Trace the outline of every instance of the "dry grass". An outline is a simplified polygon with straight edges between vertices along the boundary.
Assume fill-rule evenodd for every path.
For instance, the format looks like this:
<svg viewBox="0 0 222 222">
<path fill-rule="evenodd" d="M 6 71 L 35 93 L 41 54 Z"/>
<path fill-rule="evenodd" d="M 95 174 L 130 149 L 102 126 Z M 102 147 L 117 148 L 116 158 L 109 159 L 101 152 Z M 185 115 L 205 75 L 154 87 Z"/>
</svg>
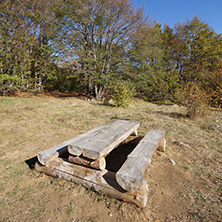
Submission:
<svg viewBox="0 0 222 222">
<path fill-rule="evenodd" d="M 185 117 L 185 109 L 176 105 L 158 105 L 136 100 L 127 108 L 117 108 L 75 98 L 68 98 L 62 99 L 50 97 L 32 98 L 25 98 L 5 97 L 0 103 L 0 221 L 108 221 L 222 221 L 221 203 L 222 199 L 222 172 L 221 168 L 222 154 L 222 111 L 211 111 L 209 115 L 201 119 L 192 120 Z M 166 130 L 167 146 L 167 153 L 154 155 L 152 163 L 149 167 L 149 185 L 150 189 L 148 206 L 142 210 L 131 204 L 125 203 L 99 194 L 75 184 L 47 176 L 30 169 L 25 161 L 34 156 L 40 151 L 62 142 L 99 125 L 111 123 L 115 118 L 136 120 L 142 122 L 138 134 L 145 134 L 152 128 Z M 179 144 L 179 142 L 189 143 L 189 147 Z M 175 167 L 170 163 L 169 158 L 176 162 Z"/>
</svg>

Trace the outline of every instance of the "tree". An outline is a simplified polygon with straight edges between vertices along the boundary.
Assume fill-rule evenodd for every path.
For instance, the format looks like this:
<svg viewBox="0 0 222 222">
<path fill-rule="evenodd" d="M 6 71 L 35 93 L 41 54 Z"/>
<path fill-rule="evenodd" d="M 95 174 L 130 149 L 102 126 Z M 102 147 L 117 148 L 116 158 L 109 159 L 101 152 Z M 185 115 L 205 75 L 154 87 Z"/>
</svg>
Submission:
<svg viewBox="0 0 222 222">
<path fill-rule="evenodd" d="M 73 64 L 80 77 L 86 82 L 87 92 L 99 98 L 103 96 L 104 91 L 108 86 L 114 74 L 121 70 L 121 65 L 127 61 L 126 57 L 128 48 L 130 47 L 133 35 L 139 30 L 143 22 L 143 16 L 142 9 L 137 10 L 133 8 L 131 3 L 127 0 L 86 0 L 78 5 L 69 1 L 68 6 L 69 10 L 66 19 L 65 42 L 68 54 L 66 56 L 66 60 L 74 59 Z"/>
<path fill-rule="evenodd" d="M 19 0 L 3 0 L 0 4 L 0 41 L 1 45 L 0 54 L 0 80 L 3 86 L 0 91 L 16 89 L 27 90 L 42 91 L 47 79 L 52 78 L 55 58 L 55 52 L 52 45 L 52 41 L 59 26 L 57 20 L 56 15 L 53 11 L 57 5 L 57 1 L 49 1 L 43 0 L 39 1 L 35 0 L 27 0 L 23 1 Z"/>
<path fill-rule="evenodd" d="M 206 81 L 211 73 L 217 70 L 220 64 L 220 57 L 222 54 L 222 45 L 221 36 L 211 29 L 207 23 L 201 22 L 199 18 L 195 17 L 190 21 L 188 20 L 183 24 L 176 24 L 176 36 L 174 48 L 174 59 L 182 79 L 185 82 L 193 82 L 197 84 L 204 86 Z"/>
<path fill-rule="evenodd" d="M 174 56 L 175 39 L 175 35 L 173 31 L 169 26 L 165 24 L 164 27 L 162 35 L 163 55 L 163 60 L 162 64 L 167 74 L 166 73 L 166 77 L 165 81 L 167 81 L 168 91 L 168 98 L 174 100 L 176 95 L 177 95 L 181 87 L 180 84 L 179 71 L 175 63 Z"/>
<path fill-rule="evenodd" d="M 139 93 L 149 99 L 154 100 L 172 99 L 175 90 L 178 84 L 178 77 L 177 73 L 171 63 L 170 52 L 171 51 L 170 44 L 172 44 L 167 36 L 168 34 L 162 31 L 160 24 L 154 21 L 148 24 L 144 25 L 140 31 L 135 34 L 131 49 L 129 53 L 129 58 L 130 58 L 128 66 L 129 73 L 132 73 L 132 77 L 135 79 L 136 87 Z"/>
</svg>

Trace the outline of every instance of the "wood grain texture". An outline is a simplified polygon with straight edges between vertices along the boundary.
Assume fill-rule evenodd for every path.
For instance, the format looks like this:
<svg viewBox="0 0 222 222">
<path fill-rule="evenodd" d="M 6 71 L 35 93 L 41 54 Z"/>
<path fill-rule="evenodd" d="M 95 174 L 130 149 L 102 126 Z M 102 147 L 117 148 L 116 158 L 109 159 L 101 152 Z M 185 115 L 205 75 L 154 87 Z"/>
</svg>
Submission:
<svg viewBox="0 0 222 222">
<path fill-rule="evenodd" d="M 137 130 L 139 126 L 139 122 L 135 122 L 124 120 L 118 120 L 107 126 L 102 126 L 102 127 L 92 132 L 85 137 L 81 140 L 72 141 L 68 146 L 68 150 L 70 154 L 78 156 L 81 154 L 85 157 L 95 160 L 101 158 L 99 157 L 104 157 L 108 154 L 116 147 L 128 137 L 132 134 L 137 132 Z"/>
<path fill-rule="evenodd" d="M 150 130 L 147 134 L 139 143 L 136 147 L 128 156 L 126 161 L 125 162 L 116 174 L 116 179 L 119 185 L 124 189 L 130 192 L 135 192 L 138 188 L 144 186 L 147 182 L 145 178 L 144 180 L 144 175 L 147 167 L 150 162 L 151 162 L 151 158 L 156 148 L 158 148 L 158 147 L 160 143 L 162 147 L 165 133 L 164 131 L 156 130 Z"/>
<path fill-rule="evenodd" d="M 89 167 L 100 170 L 104 170 L 106 166 L 106 162 L 104 157 L 99 158 L 101 159 L 95 160 L 91 160 L 87 158 L 77 156 L 69 155 L 68 157 L 68 161 L 72 163 L 76 163 L 81 165 Z"/>
<path fill-rule="evenodd" d="M 103 171 L 99 170 L 95 170 L 82 166 L 70 163 L 67 162 L 60 158 L 56 158 L 46 164 L 46 166 L 43 166 L 37 162 L 35 165 L 35 169 L 46 174 L 77 183 L 79 183 L 86 187 L 94 190 L 111 196 L 117 199 L 123 200 L 127 202 L 133 203 L 142 208 L 146 207 L 147 201 L 148 189 L 147 185 L 140 187 L 136 192 L 132 193 L 127 192 L 120 187 L 116 181 L 115 177 L 115 173 L 104 170 Z"/>
<path fill-rule="evenodd" d="M 65 152 L 67 152 L 68 146 L 70 143 L 79 141 L 83 140 L 89 135 L 95 131 L 99 130 L 102 127 L 100 126 L 76 137 L 71 139 L 67 141 L 65 141 L 59 144 L 48 149 L 42 151 L 37 154 L 38 161 L 43 165 L 46 165 L 47 163 Z M 78 153 L 79 156 L 82 153 Z"/>
</svg>

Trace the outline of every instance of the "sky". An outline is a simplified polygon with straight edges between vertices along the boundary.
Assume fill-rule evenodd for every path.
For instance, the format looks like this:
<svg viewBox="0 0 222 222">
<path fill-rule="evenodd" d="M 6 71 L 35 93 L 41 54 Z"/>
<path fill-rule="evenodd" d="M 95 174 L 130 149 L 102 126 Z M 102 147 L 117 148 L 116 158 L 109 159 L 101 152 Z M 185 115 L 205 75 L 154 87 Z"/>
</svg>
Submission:
<svg viewBox="0 0 222 222">
<path fill-rule="evenodd" d="M 199 18 L 203 21 L 209 24 L 209 26 L 215 30 L 218 34 L 222 34 L 222 0 L 132 0 L 134 6 L 137 8 L 144 5 L 144 14 L 149 16 L 150 19 L 154 19 L 158 22 L 160 22 L 163 26 L 166 22 L 172 29 L 177 22 L 183 23 L 187 19 L 192 20 L 193 16 L 197 16 Z"/>
</svg>

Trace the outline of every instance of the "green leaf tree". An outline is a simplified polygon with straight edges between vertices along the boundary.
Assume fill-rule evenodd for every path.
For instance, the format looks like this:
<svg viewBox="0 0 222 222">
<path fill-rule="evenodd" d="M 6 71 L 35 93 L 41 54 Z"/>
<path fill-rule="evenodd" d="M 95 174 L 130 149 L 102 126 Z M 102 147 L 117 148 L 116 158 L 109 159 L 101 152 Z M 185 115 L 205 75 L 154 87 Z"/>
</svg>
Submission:
<svg viewBox="0 0 222 222">
<path fill-rule="evenodd" d="M 143 21 L 142 9 L 137 10 L 133 8 L 131 2 L 123 0 L 118 1 L 114 0 L 107 1 L 103 0 L 92 0 L 88 1 L 84 1 L 78 5 L 69 1 L 68 7 L 69 9 L 66 19 L 65 17 L 67 31 L 64 38 L 67 51 L 66 60 L 73 60 L 73 65 L 80 78 L 84 80 L 87 88 L 87 92 L 93 95 L 97 98 L 101 98 L 116 72 L 121 71 L 121 66 L 126 60 L 127 51 L 130 46 L 132 37 L 139 29 Z"/>
</svg>

